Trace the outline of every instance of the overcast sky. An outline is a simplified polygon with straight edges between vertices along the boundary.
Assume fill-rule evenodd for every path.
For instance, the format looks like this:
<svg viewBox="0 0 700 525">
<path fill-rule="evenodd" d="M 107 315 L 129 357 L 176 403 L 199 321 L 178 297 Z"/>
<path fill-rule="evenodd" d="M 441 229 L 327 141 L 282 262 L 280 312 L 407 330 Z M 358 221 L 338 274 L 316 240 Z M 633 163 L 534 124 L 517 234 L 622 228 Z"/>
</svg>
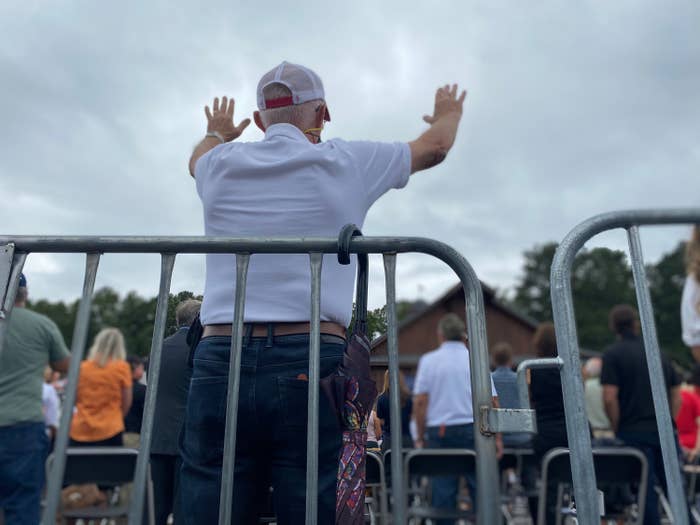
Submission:
<svg viewBox="0 0 700 525">
<path fill-rule="evenodd" d="M 258 77 L 284 59 L 316 69 L 323 79 L 333 119 L 325 138 L 412 140 L 425 128 L 421 115 L 431 112 L 435 87 L 455 81 L 469 90 L 460 132 L 448 160 L 436 169 L 416 175 L 405 189 L 385 195 L 369 213 L 364 229 L 366 235 L 419 235 L 446 241 L 467 256 L 484 282 L 502 289 L 512 288 L 519 275 L 523 251 L 539 243 L 561 239 L 575 224 L 596 213 L 624 208 L 698 206 L 700 200 L 700 5 L 697 1 L 469 2 L 344 2 L 342 8 L 316 2 L 189 2 L 78 2 L 7 0 L 0 3 L 0 202 L 2 234 L 114 234 L 195 235 L 203 233 L 201 206 L 186 166 L 190 152 L 206 128 L 202 107 L 218 94 L 236 97 L 236 122 L 253 114 Z M 25 267 L 33 297 L 74 298 L 79 292 L 84 261 L 78 256 L 33 255 Z M 421 256 L 399 257 L 399 297 L 433 299 L 457 280 L 443 264 Z M 149 294 L 157 290 L 158 257 L 105 256 L 97 284 Z M 203 290 L 203 257 L 179 257 L 172 289 Z M 688 228 L 663 228 L 644 233 L 646 255 L 652 261 L 688 234 Z M 382 273 L 373 273 L 373 304 L 382 303 Z M 623 234 L 603 236 L 598 243 L 624 248 Z M 263 134 L 251 125 L 240 140 L 258 141 Z"/>
</svg>

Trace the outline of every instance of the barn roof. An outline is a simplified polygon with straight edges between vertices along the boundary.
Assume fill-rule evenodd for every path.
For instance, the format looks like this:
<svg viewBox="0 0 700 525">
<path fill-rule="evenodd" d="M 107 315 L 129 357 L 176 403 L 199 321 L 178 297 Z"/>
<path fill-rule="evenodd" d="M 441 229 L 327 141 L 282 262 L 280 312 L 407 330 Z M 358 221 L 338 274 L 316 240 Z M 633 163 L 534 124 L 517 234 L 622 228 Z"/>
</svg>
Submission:
<svg viewBox="0 0 700 525">
<path fill-rule="evenodd" d="M 463 287 L 461 283 L 457 283 L 449 289 L 440 297 L 422 309 L 412 313 L 399 323 L 398 328 L 398 332 L 416 322 L 426 315 L 439 308 L 445 303 L 450 302 L 463 293 Z M 481 285 L 484 299 L 484 304 L 501 311 L 508 316 L 534 330 L 538 323 L 531 318 L 498 300 L 495 290 L 481 281 Z M 373 349 L 382 344 L 386 339 L 386 333 L 372 340 L 371 345 Z"/>
</svg>

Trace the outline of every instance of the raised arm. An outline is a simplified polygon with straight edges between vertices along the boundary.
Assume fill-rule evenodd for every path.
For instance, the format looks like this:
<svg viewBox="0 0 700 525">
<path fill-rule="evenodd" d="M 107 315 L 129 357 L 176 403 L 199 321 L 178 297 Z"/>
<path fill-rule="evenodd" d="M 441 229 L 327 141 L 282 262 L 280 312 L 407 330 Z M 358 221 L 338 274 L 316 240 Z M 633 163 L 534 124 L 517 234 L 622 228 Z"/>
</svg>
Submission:
<svg viewBox="0 0 700 525">
<path fill-rule="evenodd" d="M 433 116 L 426 115 L 422 118 L 431 126 L 419 138 L 409 143 L 411 151 L 411 173 L 430 168 L 442 162 L 453 145 L 462 115 L 464 101 L 466 97 L 466 91 L 462 91 L 458 98 L 458 87 L 456 83 L 451 87 L 447 85 L 438 89 L 435 96 L 435 104 Z"/>
<path fill-rule="evenodd" d="M 195 148 L 190 158 L 189 165 L 189 173 L 194 177 L 195 164 L 200 157 L 218 145 L 231 141 L 239 137 L 251 121 L 249 118 L 244 119 L 238 126 L 234 126 L 233 119 L 235 103 L 234 98 L 228 99 L 225 95 L 221 101 L 220 106 L 218 97 L 213 100 L 213 113 L 207 105 L 204 109 L 207 120 L 207 135 L 199 143 Z"/>
</svg>

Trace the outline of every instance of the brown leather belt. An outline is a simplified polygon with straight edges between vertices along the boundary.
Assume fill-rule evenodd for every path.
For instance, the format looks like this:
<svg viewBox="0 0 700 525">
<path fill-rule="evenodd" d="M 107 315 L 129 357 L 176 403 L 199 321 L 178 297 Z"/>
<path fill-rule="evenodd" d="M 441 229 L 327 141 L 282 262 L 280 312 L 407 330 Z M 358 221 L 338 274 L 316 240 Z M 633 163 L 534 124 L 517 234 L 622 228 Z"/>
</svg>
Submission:
<svg viewBox="0 0 700 525">
<path fill-rule="evenodd" d="M 247 323 L 243 326 L 249 330 L 252 325 L 251 337 L 268 337 L 268 325 L 273 325 L 272 336 L 278 336 L 300 334 L 309 334 L 311 329 L 309 322 L 303 322 L 299 323 Z M 214 325 L 205 325 L 203 332 L 202 337 L 219 336 L 232 336 L 232 324 L 216 324 Z M 332 322 L 320 322 L 320 334 L 334 335 L 346 339 L 346 329 L 342 325 Z M 243 333 L 248 333 L 245 329 Z"/>
</svg>

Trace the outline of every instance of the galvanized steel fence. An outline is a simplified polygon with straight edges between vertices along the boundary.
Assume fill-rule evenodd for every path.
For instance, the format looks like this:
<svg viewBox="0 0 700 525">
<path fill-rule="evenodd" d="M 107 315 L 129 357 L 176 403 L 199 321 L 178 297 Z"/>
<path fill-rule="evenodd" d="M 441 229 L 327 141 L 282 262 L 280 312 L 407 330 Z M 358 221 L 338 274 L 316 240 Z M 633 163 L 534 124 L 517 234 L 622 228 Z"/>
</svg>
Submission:
<svg viewBox="0 0 700 525">
<path fill-rule="evenodd" d="M 674 523 L 684 525 L 688 523 L 687 505 L 685 501 L 680 468 L 658 342 L 639 233 L 639 226 L 700 223 L 700 209 L 640 210 L 612 212 L 595 216 L 579 224 L 564 239 L 556 251 L 551 268 L 551 294 L 560 363 L 550 363 L 560 368 L 568 438 L 572 458 L 571 462 L 578 521 L 582 525 L 600 524 L 595 475 L 585 405 L 571 284 L 571 275 L 575 256 L 587 241 L 601 232 L 619 228 L 626 230 L 644 343 L 660 440 Z"/>
<path fill-rule="evenodd" d="M 311 274 L 310 315 L 309 415 L 307 445 L 306 525 L 317 525 L 319 384 L 320 366 L 320 294 L 323 254 L 338 253 L 338 240 L 330 238 L 283 239 L 278 238 L 154 237 L 93 237 L 1 236 L 0 241 L 0 353 L 23 266 L 29 253 L 86 253 L 86 262 L 83 289 L 74 329 L 65 401 L 55 446 L 55 460 L 48 479 L 47 503 L 42 522 L 47 525 L 55 523 L 64 473 L 72 412 L 75 403 L 80 364 L 84 356 L 94 285 L 101 253 L 161 253 L 161 273 L 151 350 L 151 361 L 141 434 L 141 442 L 129 515 L 129 523 L 142 523 L 156 398 L 170 287 L 176 253 L 219 253 L 236 254 L 236 288 L 230 363 L 219 520 L 221 525 L 230 524 L 234 491 L 234 469 L 246 277 L 251 254 L 277 254 L 309 253 Z M 493 409 L 492 401 L 484 307 L 481 284 L 468 262 L 451 247 L 431 239 L 363 237 L 351 240 L 350 252 L 364 254 L 377 253 L 383 255 L 386 282 L 388 359 L 390 374 L 390 416 L 395 422 L 400 420 L 398 341 L 396 310 L 396 262 L 398 253 L 415 252 L 432 255 L 448 264 L 460 278 L 465 293 L 468 334 L 471 345 L 473 409 L 480 422 L 475 427 L 475 440 L 478 492 L 478 524 L 489 525 L 499 522 L 499 485 L 494 436 L 496 432 L 521 431 L 534 428 L 532 411 Z M 393 454 L 391 468 L 394 499 L 393 522 L 399 524 L 406 522 L 406 495 L 404 489 L 402 454 Z M 391 446 L 392 450 L 401 450 L 401 432 L 393 432 Z M 568 422 L 574 428 L 581 425 L 583 420 Z"/>
</svg>

